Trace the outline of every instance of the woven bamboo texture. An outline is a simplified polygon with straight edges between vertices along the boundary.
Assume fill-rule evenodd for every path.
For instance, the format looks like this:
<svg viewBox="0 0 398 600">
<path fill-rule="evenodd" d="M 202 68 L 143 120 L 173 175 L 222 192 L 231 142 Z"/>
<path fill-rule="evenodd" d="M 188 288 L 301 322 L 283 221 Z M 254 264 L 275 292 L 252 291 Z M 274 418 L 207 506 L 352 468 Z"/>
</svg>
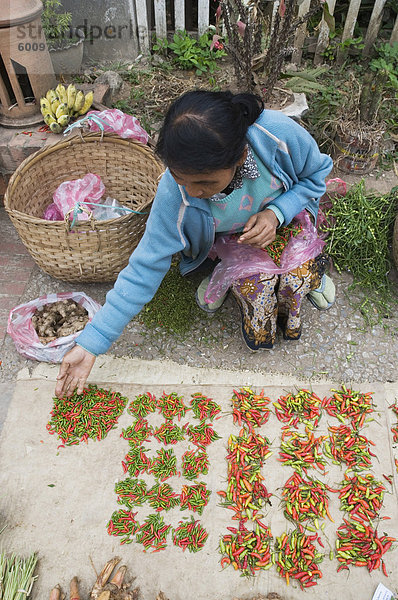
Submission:
<svg viewBox="0 0 398 600">
<path fill-rule="evenodd" d="M 41 218 L 52 199 L 53 193 L 62 182 L 80 178 L 90 172 L 99 175 L 105 186 L 105 195 L 114 198 L 121 204 L 136 211 L 148 213 L 157 187 L 157 182 L 163 168 L 155 158 L 150 148 L 132 140 L 125 140 L 113 135 L 88 134 L 83 136 L 75 135 L 66 141 L 58 142 L 29 156 L 17 169 L 10 180 L 4 199 L 5 207 L 22 241 L 39 267 L 53 277 L 70 282 L 97 282 L 114 281 L 121 269 L 127 265 L 130 256 L 143 234 L 148 214 L 129 213 L 106 221 L 77 221 L 70 231 L 70 220 L 60 221 L 48 221 Z"/>
<path fill-rule="evenodd" d="M 393 233 L 393 238 L 392 249 L 394 262 L 397 269 L 398 269 L 398 215 L 396 216 Z"/>
</svg>

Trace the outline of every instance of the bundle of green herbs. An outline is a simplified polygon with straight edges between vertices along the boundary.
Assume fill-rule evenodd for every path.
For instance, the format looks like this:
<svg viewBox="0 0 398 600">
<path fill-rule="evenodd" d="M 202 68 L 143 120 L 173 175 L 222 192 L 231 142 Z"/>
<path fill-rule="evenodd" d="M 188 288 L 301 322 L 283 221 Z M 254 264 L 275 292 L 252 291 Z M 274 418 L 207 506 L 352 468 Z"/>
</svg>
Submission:
<svg viewBox="0 0 398 600">
<path fill-rule="evenodd" d="M 368 325 L 373 324 L 391 315 L 394 301 L 393 284 L 389 276 L 391 268 L 391 247 L 393 224 L 398 210 L 398 187 L 393 188 L 387 195 L 381 195 L 366 190 L 364 180 L 351 187 L 345 196 L 336 196 L 332 199 L 330 207 L 326 212 L 327 224 L 327 244 L 325 249 L 331 258 L 337 271 L 349 271 L 354 279 L 347 292 L 352 306 L 359 309 Z M 358 297 L 354 298 L 354 291 L 361 291 Z"/>
<path fill-rule="evenodd" d="M 0 600 L 24 600 L 29 597 L 34 583 L 37 577 L 33 575 L 38 559 L 37 555 L 34 553 L 26 559 L 20 557 L 14 554 L 8 556 L 4 553 L 0 553 Z"/>
</svg>

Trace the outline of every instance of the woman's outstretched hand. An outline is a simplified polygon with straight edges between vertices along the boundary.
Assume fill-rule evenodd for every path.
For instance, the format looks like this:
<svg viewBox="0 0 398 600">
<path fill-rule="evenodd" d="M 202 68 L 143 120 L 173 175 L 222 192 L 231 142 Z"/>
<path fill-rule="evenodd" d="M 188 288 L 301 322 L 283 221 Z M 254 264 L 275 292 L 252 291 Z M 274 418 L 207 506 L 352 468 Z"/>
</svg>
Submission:
<svg viewBox="0 0 398 600">
<path fill-rule="evenodd" d="M 90 373 L 95 361 L 96 357 L 81 347 L 76 345 L 64 356 L 57 379 L 55 391 L 55 395 L 59 398 L 66 396 L 70 397 L 76 389 L 79 395 L 83 392 L 84 385 Z"/>
<path fill-rule="evenodd" d="M 267 209 L 251 216 L 244 227 L 242 235 L 238 238 L 238 242 L 260 248 L 264 248 L 274 241 L 276 236 L 276 231 L 279 221 L 274 212 L 269 209 Z"/>
</svg>

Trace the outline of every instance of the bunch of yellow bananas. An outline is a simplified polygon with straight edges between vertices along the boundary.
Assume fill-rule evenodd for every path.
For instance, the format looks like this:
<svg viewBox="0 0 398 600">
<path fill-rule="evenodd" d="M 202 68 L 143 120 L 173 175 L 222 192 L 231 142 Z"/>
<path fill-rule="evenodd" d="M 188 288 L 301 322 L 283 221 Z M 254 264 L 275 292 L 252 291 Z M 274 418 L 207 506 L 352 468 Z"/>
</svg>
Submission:
<svg viewBox="0 0 398 600">
<path fill-rule="evenodd" d="M 68 124 L 71 118 L 81 116 L 87 112 L 91 106 L 93 101 L 93 91 L 88 92 L 86 95 L 71 84 L 66 88 L 62 84 L 58 84 L 56 88 L 48 90 L 45 97 L 40 98 L 40 108 L 45 122 L 53 133 L 60 133 Z"/>
</svg>

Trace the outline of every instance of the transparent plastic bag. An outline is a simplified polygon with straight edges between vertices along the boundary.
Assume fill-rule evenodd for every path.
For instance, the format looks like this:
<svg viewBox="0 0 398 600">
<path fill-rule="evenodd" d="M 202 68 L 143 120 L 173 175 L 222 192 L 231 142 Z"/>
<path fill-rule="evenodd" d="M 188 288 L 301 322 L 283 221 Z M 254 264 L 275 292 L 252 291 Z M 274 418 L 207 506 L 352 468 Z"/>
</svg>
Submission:
<svg viewBox="0 0 398 600">
<path fill-rule="evenodd" d="M 243 244 L 238 244 L 237 240 L 230 236 L 219 236 L 213 247 L 217 256 L 221 259 L 214 270 L 204 298 L 207 303 L 213 303 L 224 295 L 233 282 L 241 278 L 259 273 L 280 274 L 288 272 L 298 267 L 310 259 L 316 257 L 323 249 L 325 242 L 320 239 L 307 211 L 302 211 L 292 220 L 301 224 L 302 230 L 296 237 L 292 237 L 282 252 L 279 267 L 264 250 Z"/>
<path fill-rule="evenodd" d="M 149 137 L 146 131 L 141 126 L 139 121 L 136 117 L 127 114 L 118 109 L 108 109 L 101 111 L 91 111 L 87 113 L 87 116 L 96 115 L 102 124 L 105 132 L 113 132 L 124 138 L 132 138 L 144 144 L 147 144 Z M 90 131 L 97 132 L 101 129 L 99 125 L 92 120 L 88 120 Z"/>
<path fill-rule="evenodd" d="M 123 211 L 117 209 L 121 207 L 121 205 L 117 200 L 110 197 L 107 197 L 105 201 L 99 206 L 95 206 L 93 212 L 93 216 L 95 220 L 106 220 L 116 218 L 122 215 L 127 214 Z"/>
<path fill-rule="evenodd" d="M 18 352 L 27 358 L 45 362 L 57 363 L 61 361 L 66 352 L 70 350 L 73 346 L 76 338 L 81 332 L 79 331 L 64 337 L 60 337 L 45 345 L 41 343 L 38 335 L 32 323 L 32 317 L 36 310 L 42 306 L 56 302 L 60 300 L 71 299 L 85 308 L 88 312 L 89 322 L 93 318 L 94 314 L 101 308 L 100 304 L 82 292 L 66 292 L 57 294 L 49 294 L 35 299 L 27 303 L 17 306 L 10 311 L 8 320 L 7 331 L 13 340 Z"/>
<path fill-rule="evenodd" d="M 64 216 L 73 209 L 77 203 L 88 203 L 91 201 L 97 204 L 105 192 L 105 187 L 98 175 L 92 173 L 88 173 L 83 178 L 64 182 L 60 184 L 54 193 L 53 200 L 58 209 Z M 86 212 L 81 212 L 76 216 L 80 220 L 88 220 L 89 216 Z M 87 207 L 92 210 L 92 206 L 87 204 Z"/>
</svg>

